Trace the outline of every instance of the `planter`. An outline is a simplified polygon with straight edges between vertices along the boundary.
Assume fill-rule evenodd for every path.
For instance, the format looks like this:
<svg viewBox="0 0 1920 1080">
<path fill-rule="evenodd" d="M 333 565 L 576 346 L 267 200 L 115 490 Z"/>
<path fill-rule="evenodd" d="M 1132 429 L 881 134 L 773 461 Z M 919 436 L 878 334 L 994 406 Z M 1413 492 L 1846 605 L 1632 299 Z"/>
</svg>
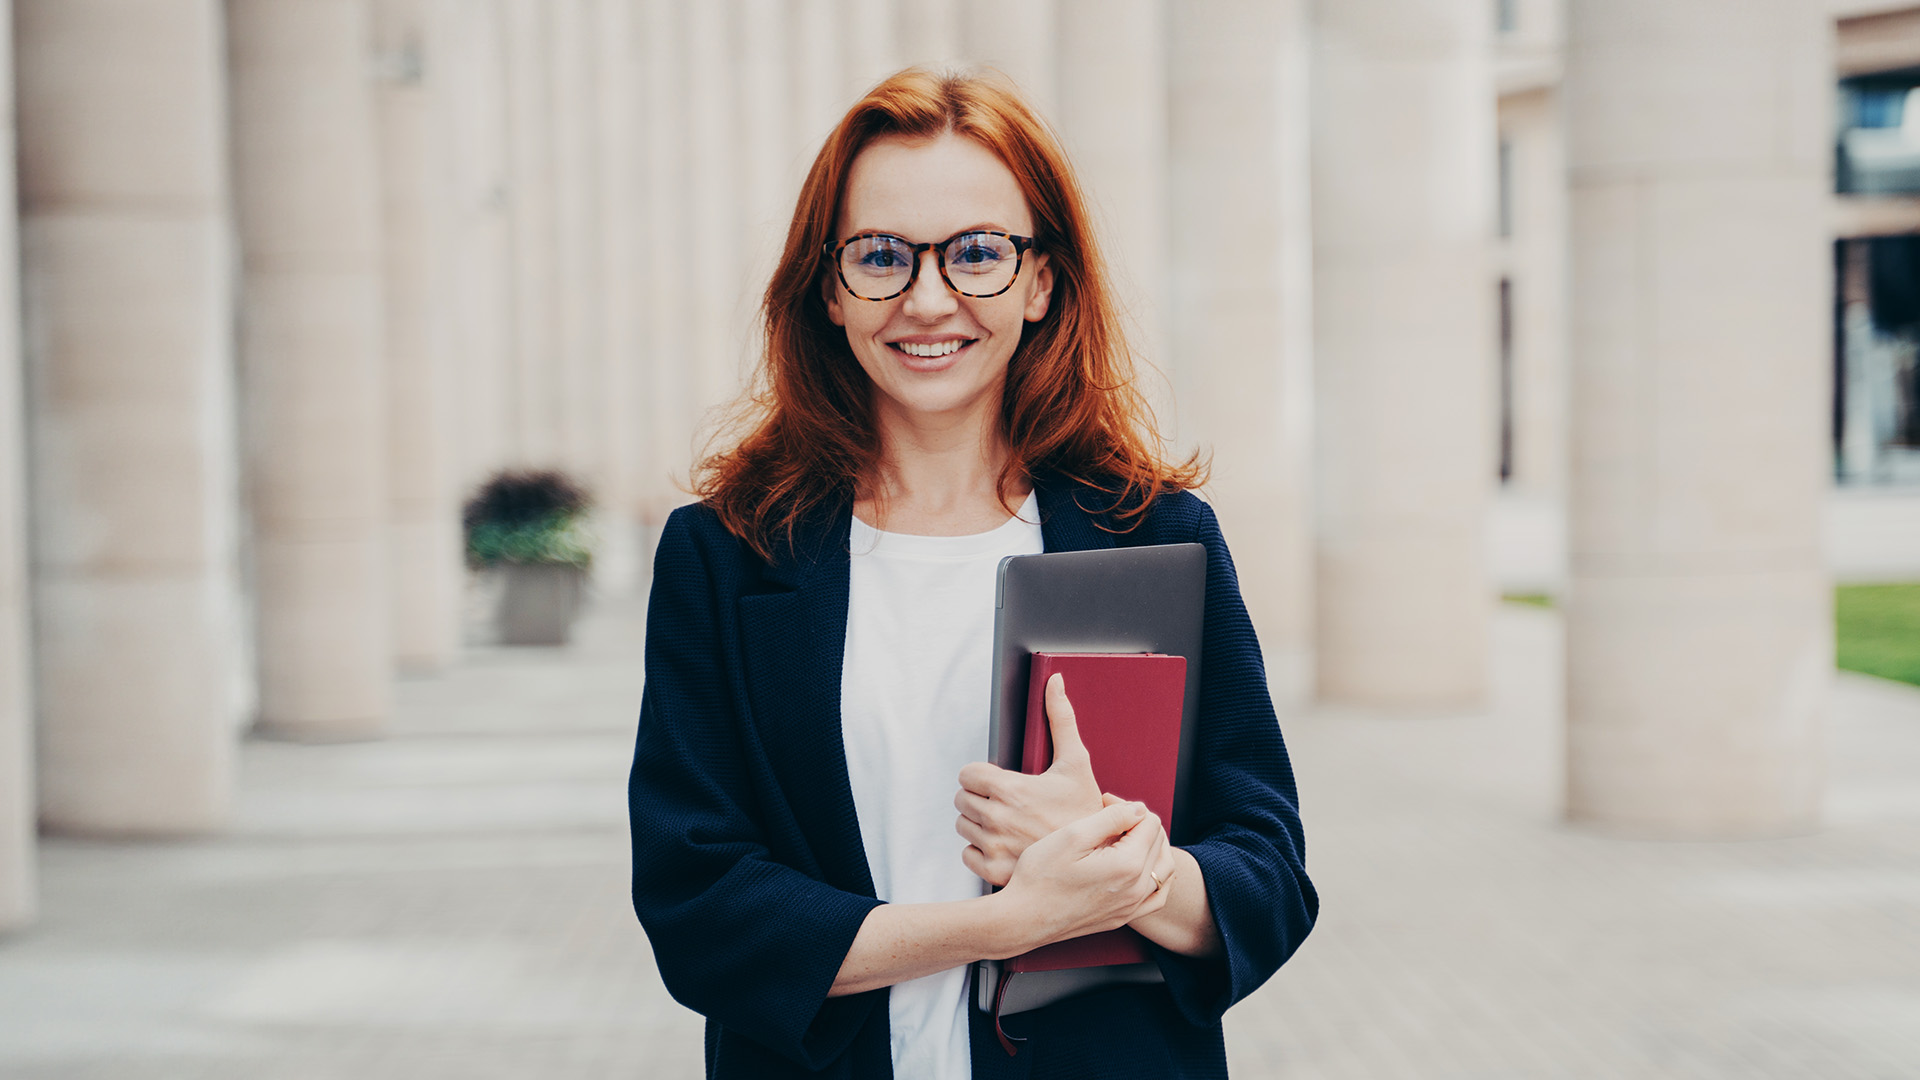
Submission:
<svg viewBox="0 0 1920 1080">
<path fill-rule="evenodd" d="M 498 567 L 505 579 L 495 618 L 500 643 L 507 645 L 563 645 L 568 643 L 572 626 L 581 607 L 584 594 L 584 570 L 574 565 L 549 563 L 509 564 Z"/>
</svg>

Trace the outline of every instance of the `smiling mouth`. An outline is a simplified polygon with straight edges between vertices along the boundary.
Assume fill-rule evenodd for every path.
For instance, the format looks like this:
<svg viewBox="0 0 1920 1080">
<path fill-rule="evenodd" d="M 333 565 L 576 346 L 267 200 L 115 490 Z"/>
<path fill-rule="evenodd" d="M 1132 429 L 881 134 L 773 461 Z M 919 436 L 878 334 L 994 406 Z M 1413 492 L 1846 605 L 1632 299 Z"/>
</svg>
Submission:
<svg viewBox="0 0 1920 1080">
<path fill-rule="evenodd" d="M 950 355 L 966 345 L 971 344 L 971 339 L 952 339 L 935 343 L 895 342 L 889 343 L 891 347 L 914 357 L 924 359 L 934 359 Z"/>
</svg>

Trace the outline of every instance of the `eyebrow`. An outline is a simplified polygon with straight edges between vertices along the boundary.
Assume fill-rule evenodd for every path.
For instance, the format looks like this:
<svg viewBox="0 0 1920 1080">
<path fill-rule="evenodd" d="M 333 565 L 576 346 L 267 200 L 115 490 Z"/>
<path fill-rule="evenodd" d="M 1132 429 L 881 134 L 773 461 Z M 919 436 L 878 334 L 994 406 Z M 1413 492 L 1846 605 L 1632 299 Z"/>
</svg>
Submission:
<svg viewBox="0 0 1920 1080">
<path fill-rule="evenodd" d="M 1022 235 L 1012 227 L 995 223 L 981 223 L 966 226 L 939 239 L 943 241 L 971 232 L 998 232 L 1016 235 Z M 878 227 L 866 228 L 854 228 L 842 235 L 842 239 L 859 235 L 879 233 L 897 237 L 916 243 L 923 242 L 914 239 L 901 230 Z"/>
</svg>

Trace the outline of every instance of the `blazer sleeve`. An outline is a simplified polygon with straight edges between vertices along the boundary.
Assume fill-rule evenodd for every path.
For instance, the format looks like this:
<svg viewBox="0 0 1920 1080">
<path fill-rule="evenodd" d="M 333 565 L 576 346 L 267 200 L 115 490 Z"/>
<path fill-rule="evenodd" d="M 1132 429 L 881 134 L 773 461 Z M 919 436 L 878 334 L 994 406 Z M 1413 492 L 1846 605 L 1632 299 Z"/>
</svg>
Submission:
<svg viewBox="0 0 1920 1080">
<path fill-rule="evenodd" d="M 730 556 L 697 537 L 691 508 L 670 517 L 657 549 L 645 644 L 645 683 L 629 792 L 635 910 L 649 937 L 665 985 L 678 1002 L 810 1069 L 821 1068 L 846 1049 L 885 991 L 831 998 L 826 995 L 867 913 L 881 901 L 838 889 L 774 857 L 757 817 L 754 772 L 735 702 L 739 665 L 723 641 L 721 605 L 733 603 L 715 565 Z"/>
<path fill-rule="evenodd" d="M 1174 823 L 1182 841 L 1201 867 L 1223 948 L 1216 957 L 1190 958 L 1154 948 L 1177 1007 L 1186 1020 L 1199 1026 L 1217 1023 L 1226 1009 L 1263 984 L 1298 948 L 1317 918 L 1319 900 L 1304 867 L 1304 842 L 1294 779 L 1269 692 L 1262 655 L 1239 589 L 1234 566 L 1213 511 L 1202 503 L 1197 537 L 1208 555 L 1200 701 L 1188 821 Z"/>
</svg>

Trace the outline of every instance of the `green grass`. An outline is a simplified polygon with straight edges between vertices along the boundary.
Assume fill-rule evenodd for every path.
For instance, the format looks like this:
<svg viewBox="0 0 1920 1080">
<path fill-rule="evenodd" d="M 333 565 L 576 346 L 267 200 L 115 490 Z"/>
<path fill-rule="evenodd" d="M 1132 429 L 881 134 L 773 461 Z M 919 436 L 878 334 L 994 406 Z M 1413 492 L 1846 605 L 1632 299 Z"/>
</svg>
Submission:
<svg viewBox="0 0 1920 1080">
<path fill-rule="evenodd" d="M 1839 586 L 1835 590 L 1835 626 L 1838 668 L 1920 685 L 1920 583 Z M 1556 606 L 1554 597 L 1543 594 L 1506 594 L 1502 599 L 1506 602 L 1550 609 Z"/>
<path fill-rule="evenodd" d="M 1517 593 L 1513 594 L 1504 594 L 1502 598 L 1505 602 L 1550 609 L 1556 606 L 1554 598 L 1550 595 L 1529 593 L 1523 594 Z"/>
<path fill-rule="evenodd" d="M 1920 685 L 1920 583 L 1844 586 L 1836 588 L 1835 613 L 1838 667 L 1844 669 Z"/>
</svg>

